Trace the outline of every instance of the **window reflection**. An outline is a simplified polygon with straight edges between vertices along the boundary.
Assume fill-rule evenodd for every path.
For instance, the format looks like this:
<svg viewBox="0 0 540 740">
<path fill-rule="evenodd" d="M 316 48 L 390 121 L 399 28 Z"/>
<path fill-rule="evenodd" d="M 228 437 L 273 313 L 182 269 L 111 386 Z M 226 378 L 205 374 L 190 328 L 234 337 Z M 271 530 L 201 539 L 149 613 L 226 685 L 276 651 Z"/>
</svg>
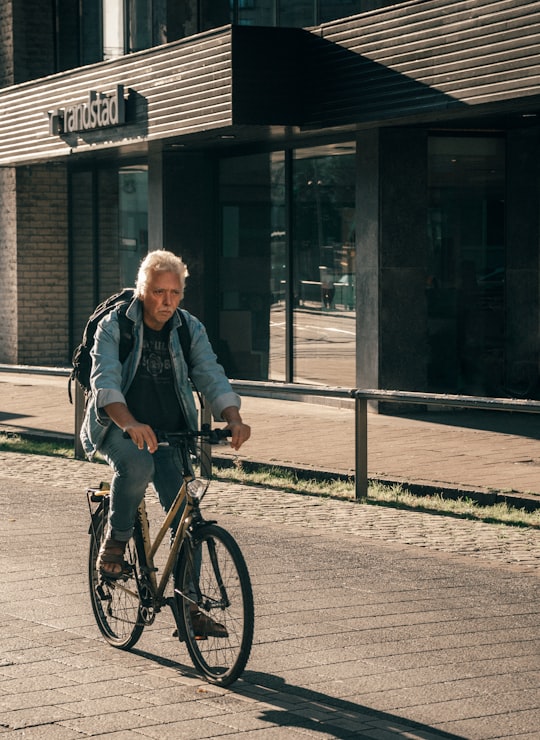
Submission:
<svg viewBox="0 0 540 740">
<path fill-rule="evenodd" d="M 129 40 L 128 52 L 134 52 L 151 47 L 153 43 L 152 34 L 152 0 L 128 0 L 127 7 L 128 12 L 127 16 L 129 32 L 128 36 Z M 158 38 L 155 43 L 159 43 Z"/>
<path fill-rule="evenodd" d="M 310 26 L 316 24 L 316 4 L 311 0 L 296 0 L 294 3 L 289 0 L 279 0 L 278 4 L 279 10 L 279 26 L 301 27 Z"/>
<path fill-rule="evenodd" d="M 153 0 L 78 0 L 77 4 L 71 0 L 55 0 L 55 25 L 57 30 L 56 61 L 58 70 L 69 69 L 84 64 L 116 58 L 125 54 L 176 40 L 231 23 L 238 25 L 308 27 L 382 7 L 396 4 L 396 0 L 184 0 L 166 3 Z"/>
<path fill-rule="evenodd" d="M 110 60 L 125 54 L 124 12 L 124 4 L 123 0 L 103 0 L 103 60 Z"/>
<path fill-rule="evenodd" d="M 102 0 L 103 48 L 103 60 L 113 59 L 128 53 L 150 48 L 154 42 L 152 35 L 152 0 Z"/>
<path fill-rule="evenodd" d="M 432 137 L 429 143 L 429 229 L 430 249 L 426 287 L 429 350 L 428 381 L 430 390 L 481 395 L 499 393 L 504 372 L 504 288 L 505 284 L 504 165 L 504 141 L 498 138 Z"/>
<path fill-rule="evenodd" d="M 272 26 L 276 25 L 275 19 L 276 17 L 275 0 L 238 0 L 237 7 L 237 22 L 241 25 L 253 25 Z"/>
<path fill-rule="evenodd" d="M 70 245 L 73 276 L 73 285 L 77 286 L 76 295 L 72 297 L 72 348 L 79 342 L 86 320 L 97 304 L 120 289 L 134 285 L 139 263 L 146 253 L 148 244 L 148 187 L 147 168 L 143 164 L 119 168 L 113 167 L 94 168 L 72 172 L 70 178 L 70 221 L 72 225 Z"/>
<path fill-rule="evenodd" d="M 200 5 L 201 31 L 207 30 L 225 25 L 231 22 L 231 10 L 229 0 L 200 0 Z"/>
<path fill-rule="evenodd" d="M 284 312 L 282 270 L 284 255 L 284 221 L 283 152 L 226 159 L 220 165 L 220 202 L 222 227 L 221 254 L 219 267 L 220 281 L 220 345 L 217 349 L 220 360 L 231 377 L 249 379 L 282 379 L 284 370 L 284 327 L 282 323 Z"/>
<path fill-rule="evenodd" d="M 135 284 L 139 264 L 147 252 L 148 246 L 148 176 L 146 167 L 133 166 L 120 169 L 119 174 L 119 258 L 120 286 L 131 286 Z"/>
<path fill-rule="evenodd" d="M 286 190 L 288 161 L 283 152 L 238 157 L 222 160 L 220 168 L 220 200 L 222 219 L 222 240 L 220 264 L 220 347 L 218 353 L 229 374 L 235 378 L 289 380 L 287 349 L 288 337 L 293 336 L 293 381 L 354 387 L 355 369 L 355 247 L 354 222 L 355 190 L 355 148 L 353 144 L 339 144 L 296 151 L 292 164 L 292 190 Z M 290 270 L 286 213 L 287 200 L 292 210 L 293 284 L 290 289 L 287 281 Z M 294 317 L 292 326 L 287 324 L 290 316 Z M 287 311 L 289 299 L 294 304 Z"/>
<path fill-rule="evenodd" d="M 293 230 L 294 280 L 294 377 L 296 382 L 313 382 L 339 386 L 353 387 L 355 380 L 355 262 L 356 258 L 354 224 L 355 194 L 355 161 L 354 146 L 348 144 L 296 151 L 293 168 Z"/>
</svg>

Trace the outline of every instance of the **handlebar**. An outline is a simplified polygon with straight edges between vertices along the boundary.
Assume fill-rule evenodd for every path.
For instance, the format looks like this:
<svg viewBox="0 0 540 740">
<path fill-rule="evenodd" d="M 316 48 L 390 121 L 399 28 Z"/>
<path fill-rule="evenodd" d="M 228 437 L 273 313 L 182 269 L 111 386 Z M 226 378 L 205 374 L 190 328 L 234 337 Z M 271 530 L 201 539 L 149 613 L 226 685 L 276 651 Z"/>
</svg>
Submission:
<svg viewBox="0 0 540 740">
<path fill-rule="evenodd" d="M 196 431 L 194 430 L 189 430 L 177 432 L 164 432 L 157 430 L 156 435 L 158 439 L 158 445 L 163 446 L 178 444 L 178 443 L 199 438 L 211 444 L 218 444 L 222 441 L 231 436 L 231 429 L 216 428 L 212 429 L 209 424 L 203 424 L 201 430 Z"/>
<path fill-rule="evenodd" d="M 211 444 L 218 444 L 226 438 L 231 436 L 231 429 L 216 428 L 212 429 L 209 424 L 203 424 L 200 430 L 186 430 L 175 432 L 167 432 L 159 430 L 154 430 L 158 441 L 158 446 L 179 446 L 183 443 L 199 438 L 204 440 Z M 129 432 L 123 432 L 123 438 L 130 438 Z"/>
</svg>

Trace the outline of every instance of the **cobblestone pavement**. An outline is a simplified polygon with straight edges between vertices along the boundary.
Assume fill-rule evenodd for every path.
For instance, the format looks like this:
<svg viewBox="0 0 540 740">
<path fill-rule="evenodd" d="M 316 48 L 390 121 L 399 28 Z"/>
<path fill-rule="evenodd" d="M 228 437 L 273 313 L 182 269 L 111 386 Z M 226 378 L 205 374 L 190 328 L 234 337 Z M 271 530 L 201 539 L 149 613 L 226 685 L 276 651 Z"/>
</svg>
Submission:
<svg viewBox="0 0 540 740">
<path fill-rule="evenodd" d="M 290 493 L 279 490 L 213 481 L 206 499 L 208 506 L 220 513 L 241 516 L 253 516 L 276 523 L 298 524 L 311 529 L 341 531 L 363 538 L 370 538 L 403 545 L 410 545 L 521 567 L 540 574 L 540 529 L 494 524 L 422 512 L 398 510 L 392 508 Z M 0 453 L 0 464 L 4 472 L 10 476 L 35 479 L 45 489 L 65 486 L 66 470 L 69 470 L 69 478 L 80 490 L 84 490 L 90 481 L 109 480 L 108 466 L 41 456 L 26 456 L 13 453 Z"/>
<path fill-rule="evenodd" d="M 431 413 L 403 415 L 368 414 L 368 470 L 370 478 L 393 482 L 406 482 L 454 492 L 498 493 L 503 497 L 538 501 L 540 497 L 540 431 L 537 414 L 518 414 L 437 410 Z M 238 453 L 225 447 L 220 450 L 221 455 L 244 461 L 297 469 L 355 475 L 355 416 L 353 408 L 338 408 L 312 403 L 246 396 L 242 400 L 243 415 L 253 428 L 252 438 Z M 0 430 L 35 434 L 44 438 L 60 436 L 72 445 L 74 430 L 74 407 L 67 402 L 67 377 L 48 374 L 12 373 L 0 370 Z"/>
<path fill-rule="evenodd" d="M 172 616 L 164 611 L 131 652 L 113 650 L 100 638 L 90 607 L 85 575 L 88 519 L 83 493 L 87 486 L 109 478 L 108 466 L 57 458 L 0 452 L 0 737 L 13 740 L 82 740 L 91 736 L 122 740 L 141 738 L 256 740 L 496 740 L 536 740 L 540 713 L 538 701 L 538 579 L 540 560 L 539 531 L 477 522 L 214 481 L 204 502 L 204 511 L 232 531 L 239 540 L 251 571 L 256 605 L 255 644 L 244 676 L 228 690 L 207 685 L 192 669 L 184 646 L 172 639 Z M 148 500 L 151 522 L 159 507 L 153 495 Z"/>
</svg>

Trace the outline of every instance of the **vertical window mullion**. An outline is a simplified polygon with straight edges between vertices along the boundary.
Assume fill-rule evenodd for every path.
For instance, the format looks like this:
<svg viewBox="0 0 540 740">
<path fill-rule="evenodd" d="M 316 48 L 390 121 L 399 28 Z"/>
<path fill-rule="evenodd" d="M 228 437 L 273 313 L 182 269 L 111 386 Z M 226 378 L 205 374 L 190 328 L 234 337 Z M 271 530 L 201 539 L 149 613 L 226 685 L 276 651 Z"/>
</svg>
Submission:
<svg viewBox="0 0 540 740">
<path fill-rule="evenodd" d="M 285 149 L 285 204 L 286 220 L 285 249 L 287 282 L 286 303 L 285 357 L 285 380 L 288 384 L 294 381 L 294 314 L 293 310 L 294 304 L 294 282 L 293 253 L 292 249 L 294 228 L 292 200 L 293 196 L 293 174 L 292 170 L 293 162 L 292 149 Z"/>
<path fill-rule="evenodd" d="M 123 30 L 124 38 L 123 40 L 124 44 L 124 54 L 128 54 L 132 51 L 133 45 L 131 36 L 130 31 L 130 0 L 123 0 L 123 24 L 124 32 Z"/>
</svg>

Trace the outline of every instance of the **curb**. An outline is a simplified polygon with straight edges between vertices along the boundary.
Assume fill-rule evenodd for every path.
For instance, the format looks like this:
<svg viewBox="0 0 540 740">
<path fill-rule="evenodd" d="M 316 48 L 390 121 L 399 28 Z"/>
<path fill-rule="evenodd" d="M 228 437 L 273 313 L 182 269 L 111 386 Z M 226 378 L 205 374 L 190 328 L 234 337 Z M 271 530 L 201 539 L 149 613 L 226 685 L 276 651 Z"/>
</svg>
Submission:
<svg viewBox="0 0 540 740">
<path fill-rule="evenodd" d="M 540 509 L 540 497 L 516 492 L 502 492 L 463 487 L 450 487 L 442 485 L 438 486 L 432 484 L 416 483 L 405 480 L 394 480 L 370 477 L 367 482 L 389 486 L 403 486 L 410 493 L 417 496 L 433 496 L 437 495 L 450 500 L 469 499 L 481 506 L 491 506 L 499 504 L 504 504 L 519 509 L 523 509 L 530 513 Z M 327 481 L 338 480 L 348 482 L 355 480 L 353 476 L 334 471 L 322 470 L 317 469 L 251 460 L 247 461 L 243 460 L 239 466 L 249 472 L 255 472 L 266 469 L 274 469 L 294 474 L 299 480 L 310 480 Z M 228 457 L 214 455 L 212 459 L 222 467 L 227 468 L 237 467 L 237 463 Z"/>
<path fill-rule="evenodd" d="M 396 480 L 377 478 L 368 478 L 369 482 L 389 486 L 403 486 L 410 493 L 417 496 L 439 496 L 448 500 L 470 499 L 480 506 L 489 506 L 503 504 L 532 513 L 540 509 L 540 500 L 538 496 L 515 492 L 501 492 L 469 487 L 451 487 L 443 485 L 438 486 L 431 483 L 416 483 L 404 479 Z M 288 465 L 281 463 L 250 460 L 242 460 L 240 466 L 248 472 L 257 472 L 268 468 L 293 474 L 300 480 L 316 480 L 322 482 L 336 480 L 350 482 L 354 480 L 353 476 L 335 471 Z M 74 446 L 74 435 L 58 432 L 22 431 L 12 427 L 0 426 L 0 432 L 31 441 Z M 216 454 L 211 459 L 224 468 L 232 468 L 237 466 L 236 462 L 229 457 Z"/>
</svg>

